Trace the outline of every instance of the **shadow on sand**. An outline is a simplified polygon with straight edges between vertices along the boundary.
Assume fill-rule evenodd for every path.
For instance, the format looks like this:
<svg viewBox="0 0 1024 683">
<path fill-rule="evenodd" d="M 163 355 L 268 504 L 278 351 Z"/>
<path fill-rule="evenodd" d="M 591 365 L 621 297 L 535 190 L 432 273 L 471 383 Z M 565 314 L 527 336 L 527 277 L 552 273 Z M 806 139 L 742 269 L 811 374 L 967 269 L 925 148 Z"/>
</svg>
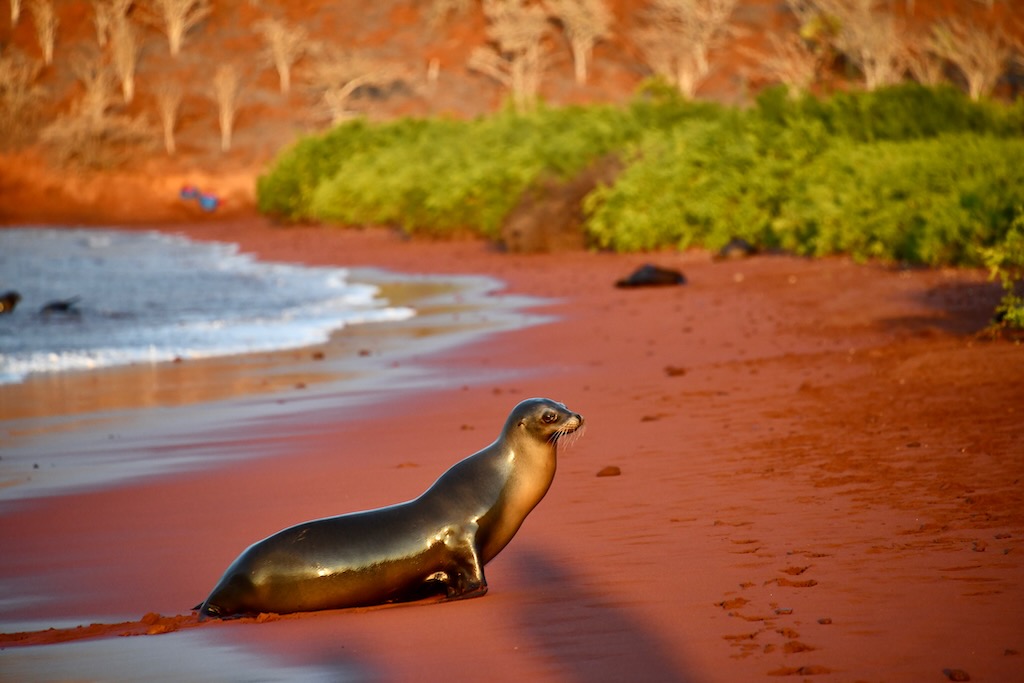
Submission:
<svg viewBox="0 0 1024 683">
<path fill-rule="evenodd" d="M 584 682 L 639 680 L 650 682 L 678 683 L 697 680 L 696 676 L 679 670 L 679 655 L 670 656 L 670 646 L 652 629 L 630 614 L 624 605 L 615 604 L 614 598 L 585 588 L 580 580 L 545 554 L 533 550 L 517 555 L 516 568 L 526 581 L 531 599 L 522 605 L 518 614 L 522 630 L 564 676 L 564 680 Z"/>
<path fill-rule="evenodd" d="M 932 314 L 888 318 L 881 322 L 892 331 L 906 331 L 915 335 L 926 335 L 930 332 L 940 332 L 956 335 L 972 335 L 981 331 L 992 322 L 994 311 L 1002 295 L 1002 290 L 998 283 L 986 282 L 951 282 L 937 285 L 922 292 L 917 298 L 919 303 L 936 313 Z"/>
</svg>

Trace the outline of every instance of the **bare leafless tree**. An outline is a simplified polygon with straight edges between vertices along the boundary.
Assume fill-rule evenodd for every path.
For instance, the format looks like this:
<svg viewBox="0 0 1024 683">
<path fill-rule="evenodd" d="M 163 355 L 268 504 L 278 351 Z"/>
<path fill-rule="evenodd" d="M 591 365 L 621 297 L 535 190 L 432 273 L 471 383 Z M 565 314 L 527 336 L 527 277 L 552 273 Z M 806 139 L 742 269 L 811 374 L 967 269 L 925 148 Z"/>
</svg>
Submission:
<svg viewBox="0 0 1024 683">
<path fill-rule="evenodd" d="M 698 87 L 710 71 L 709 53 L 728 33 L 728 23 L 738 0 L 653 0 L 646 27 L 638 34 L 641 51 L 647 63 L 655 73 L 665 78 L 687 97 L 693 97 Z"/>
<path fill-rule="evenodd" d="M 469 68 L 491 77 L 511 90 L 515 107 L 521 111 L 528 110 L 533 106 L 539 91 L 540 79 L 545 65 L 544 38 L 549 31 L 548 16 L 540 6 L 527 4 L 522 0 L 483 0 L 483 7 L 487 22 L 488 45 L 476 48 L 471 54 L 468 64 Z"/>
<path fill-rule="evenodd" d="M 966 80 L 970 98 L 976 100 L 991 93 L 1013 55 L 1013 44 L 1005 32 L 995 26 L 983 26 L 954 17 L 949 17 L 939 21 L 933 26 L 931 46 L 935 53 L 947 60 L 961 72 Z"/>
<path fill-rule="evenodd" d="M 162 126 L 165 151 L 169 155 L 173 155 L 176 151 L 175 130 L 177 123 L 178 114 L 183 94 L 182 88 L 176 81 L 166 80 L 161 80 L 156 91 L 156 99 Z"/>
<path fill-rule="evenodd" d="M 134 0 L 92 0 L 93 10 L 93 21 L 97 37 L 97 42 L 100 47 L 105 47 L 109 39 L 114 21 L 120 18 L 126 18 Z"/>
<path fill-rule="evenodd" d="M 74 103 L 71 110 L 44 128 L 40 137 L 59 165 L 78 165 L 90 167 L 107 167 L 126 160 L 134 150 L 151 142 L 153 137 L 151 130 L 143 117 L 130 117 L 114 112 L 113 77 L 99 59 L 78 58 L 72 62 L 72 67 L 82 84 L 84 92 L 81 98 Z"/>
<path fill-rule="evenodd" d="M 309 75 L 311 87 L 318 97 L 331 122 L 335 124 L 351 119 L 358 114 L 351 108 L 351 100 L 360 90 L 375 87 L 386 87 L 406 79 L 403 71 L 396 66 L 353 52 L 346 52 L 334 49 L 319 49 Z"/>
<path fill-rule="evenodd" d="M 149 11 L 146 16 L 147 20 L 160 28 L 167 36 L 171 55 L 176 57 L 180 52 L 186 34 L 208 16 L 212 10 L 211 0 L 149 0 Z"/>
<path fill-rule="evenodd" d="M 824 61 L 822 51 L 796 33 L 789 33 L 781 36 L 772 32 L 768 36 L 771 51 L 767 53 L 751 50 L 743 51 L 753 57 L 763 75 L 776 80 L 787 86 L 789 95 L 795 98 L 809 91 L 817 80 Z"/>
<path fill-rule="evenodd" d="M 72 63 L 72 69 L 82 86 L 84 91 L 80 99 L 74 104 L 72 111 L 77 117 L 83 119 L 91 126 L 97 125 L 113 107 L 113 78 L 107 67 L 97 58 L 87 58 L 77 57 Z"/>
<path fill-rule="evenodd" d="M 813 5 L 835 23 L 838 29 L 835 39 L 835 46 L 864 76 L 866 89 L 870 90 L 900 82 L 906 70 L 904 59 L 905 51 L 902 38 L 903 28 L 891 13 L 882 8 L 883 0 L 812 0 Z"/>
<path fill-rule="evenodd" d="M 43 56 L 43 61 L 46 66 L 52 64 L 55 41 L 59 21 L 54 10 L 52 0 L 31 0 L 31 9 L 38 39 Z"/>
<path fill-rule="evenodd" d="M 907 35 L 904 41 L 904 51 L 903 60 L 913 80 L 924 85 L 935 86 L 946 81 L 944 60 L 932 49 L 930 36 L 915 32 Z"/>
<path fill-rule="evenodd" d="M 231 146 L 233 129 L 238 107 L 241 83 L 240 70 L 233 64 L 228 63 L 219 65 L 215 72 L 213 82 L 213 94 L 218 107 L 218 120 L 221 137 L 221 150 L 225 152 L 230 150 Z"/>
<path fill-rule="evenodd" d="M 8 47 L 0 57 L 0 148 L 15 146 L 29 139 L 38 122 L 40 112 L 39 107 L 44 98 L 45 92 L 38 81 L 42 66 L 41 62 L 27 57 L 18 51 Z"/>
<path fill-rule="evenodd" d="M 791 13 L 795 16 L 798 24 L 798 34 L 807 46 L 820 60 L 819 78 L 825 74 L 829 66 L 833 64 L 838 54 L 835 46 L 840 27 L 838 20 L 820 11 L 813 0 L 786 0 L 786 4 Z"/>
<path fill-rule="evenodd" d="M 109 39 L 112 17 L 112 8 L 109 0 L 92 0 L 93 12 L 93 23 L 96 31 L 97 43 L 100 47 L 105 47 Z"/>
<path fill-rule="evenodd" d="M 544 0 L 550 15 L 561 25 L 570 45 L 573 58 L 575 79 L 578 84 L 585 84 L 588 77 L 588 66 L 595 44 L 611 35 L 611 27 L 614 17 L 605 0 Z"/>
<path fill-rule="evenodd" d="M 440 61 L 436 56 L 428 62 L 426 78 L 427 82 L 427 91 L 431 94 L 435 93 L 440 74 Z"/>
<path fill-rule="evenodd" d="M 474 5 L 473 0 L 432 0 L 428 9 L 428 22 L 431 26 L 436 27 L 446 22 L 450 17 L 463 15 Z"/>
<path fill-rule="evenodd" d="M 291 68 L 304 53 L 308 43 L 308 33 L 302 26 L 291 26 L 276 18 L 269 18 L 258 23 L 256 27 L 264 36 L 268 57 L 275 67 L 279 76 L 279 86 L 282 93 L 289 93 L 291 85 Z"/>
<path fill-rule="evenodd" d="M 135 27 L 126 15 L 114 15 L 110 32 L 112 62 L 116 73 L 120 81 L 124 103 L 129 103 L 133 100 L 135 88 L 135 75 L 139 52 L 139 45 Z"/>
<path fill-rule="evenodd" d="M 813 0 L 785 0 L 787 8 L 797 21 L 798 27 L 798 34 L 805 40 L 821 47 L 829 47 L 838 32 L 838 26 L 833 19 L 824 15 L 815 4 Z"/>
</svg>

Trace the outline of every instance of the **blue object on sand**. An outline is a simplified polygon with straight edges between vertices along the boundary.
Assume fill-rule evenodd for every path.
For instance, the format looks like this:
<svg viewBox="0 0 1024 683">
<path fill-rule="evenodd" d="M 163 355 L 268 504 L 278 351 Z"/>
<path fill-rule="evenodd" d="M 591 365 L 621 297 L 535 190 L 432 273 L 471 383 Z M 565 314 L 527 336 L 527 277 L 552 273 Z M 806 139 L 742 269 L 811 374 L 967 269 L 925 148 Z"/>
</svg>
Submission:
<svg viewBox="0 0 1024 683">
<path fill-rule="evenodd" d="M 201 194 L 199 197 L 199 204 L 204 211 L 211 212 L 217 209 L 219 202 L 217 195 L 205 194 Z"/>
</svg>

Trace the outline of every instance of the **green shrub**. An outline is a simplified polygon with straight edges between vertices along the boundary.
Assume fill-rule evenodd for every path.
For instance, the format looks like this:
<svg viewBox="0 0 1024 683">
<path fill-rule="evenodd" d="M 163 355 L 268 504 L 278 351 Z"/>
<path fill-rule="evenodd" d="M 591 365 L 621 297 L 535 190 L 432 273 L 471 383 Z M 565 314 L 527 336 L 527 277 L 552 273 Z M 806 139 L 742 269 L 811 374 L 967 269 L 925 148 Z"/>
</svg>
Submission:
<svg viewBox="0 0 1024 683">
<path fill-rule="evenodd" d="M 1024 101 L 1012 106 L 973 102 L 953 88 L 904 85 L 870 92 L 842 93 L 827 99 L 790 99 L 782 89 L 766 90 L 749 111 L 686 100 L 656 80 L 646 83 L 629 106 L 543 107 L 525 115 L 509 110 L 470 121 L 404 119 L 382 125 L 356 121 L 300 141 L 280 155 L 272 169 L 258 181 L 259 209 L 292 220 L 314 219 L 349 224 L 393 224 L 411 232 L 445 235 L 465 230 L 492 237 L 525 191 L 544 177 L 570 177 L 599 158 L 615 153 L 628 164 L 612 187 L 598 187 L 585 201 L 586 229 L 595 246 L 625 251 L 700 245 L 715 249 L 734 237 L 807 255 L 840 254 L 931 264 L 979 264 L 984 250 L 1003 243 L 1017 206 L 1024 203 Z"/>
<path fill-rule="evenodd" d="M 677 88 L 660 77 L 643 80 L 629 106 L 629 118 L 641 129 L 646 131 L 657 130 L 666 130 L 691 120 L 716 120 L 730 109 L 714 102 L 687 100 Z"/>
<path fill-rule="evenodd" d="M 372 125 L 360 120 L 342 125 L 324 134 L 305 138 L 280 154 L 270 171 L 257 181 L 258 206 L 262 212 L 292 220 L 315 219 L 351 224 L 388 223 L 400 225 L 407 231 L 443 234 L 466 229 L 493 236 L 523 191 L 543 176 L 569 177 L 597 159 L 612 153 L 626 154 L 629 146 L 649 131 L 667 129 L 686 121 L 716 119 L 725 110 L 719 105 L 686 101 L 675 91 L 650 82 L 627 108 L 603 106 L 544 108 L 522 115 L 510 109 L 470 121 L 406 119 L 386 124 Z"/>
<path fill-rule="evenodd" d="M 598 188 L 587 198 L 587 227 L 597 247 L 628 251 L 697 245 L 717 249 L 735 237 L 808 255 L 847 253 L 859 258 L 885 258 L 932 265 L 980 263 L 980 248 L 995 244 L 1004 237 L 1017 205 L 1024 203 L 1024 138 L 1003 139 L 965 133 L 918 140 L 865 143 L 827 137 L 821 126 L 803 120 L 786 128 L 733 115 L 714 123 L 696 122 L 647 138 L 634 162 L 611 187 Z"/>
<path fill-rule="evenodd" d="M 715 250 L 734 237 L 807 255 L 847 253 L 859 258 L 880 258 L 932 265 L 980 263 L 980 249 L 1002 240 L 1017 205 L 1024 202 L 1024 140 L 962 134 L 904 142 L 861 143 L 828 137 L 820 126 L 804 120 L 786 127 L 754 122 L 737 116 L 714 123 L 695 123 L 647 140 L 636 160 L 611 188 L 600 188 L 587 198 L 587 228 L 596 245 L 620 251 L 701 245 Z"/>
<path fill-rule="evenodd" d="M 409 232 L 444 234 L 467 230 L 495 237 L 505 216 L 518 201 L 522 193 L 543 175 L 569 177 L 598 158 L 623 147 L 628 139 L 639 136 L 641 129 L 626 110 L 610 107 L 572 107 L 563 109 L 541 109 L 524 115 L 507 110 L 497 115 L 466 122 L 439 120 L 427 121 L 400 145 L 374 146 L 348 156 L 315 188 L 308 211 L 313 218 L 348 224 L 394 223 Z"/>
<path fill-rule="evenodd" d="M 403 119 L 387 125 L 373 125 L 363 120 L 356 120 L 340 125 L 323 134 L 303 138 L 280 154 L 269 172 L 257 180 L 257 204 L 261 212 L 282 218 L 297 220 L 309 218 L 312 199 L 317 187 L 334 174 L 345 161 L 355 155 L 401 146 L 408 140 L 414 138 L 427 122 L 413 119 Z"/>
<path fill-rule="evenodd" d="M 995 311 L 995 319 L 1000 326 L 1024 330 L 1024 297 L 1018 291 L 1024 281 L 1024 206 L 1018 206 L 1014 220 L 1002 240 L 997 244 L 982 250 L 982 256 L 990 274 L 990 279 L 999 279 L 1003 289 L 1003 296 Z"/>
<path fill-rule="evenodd" d="M 736 236 L 767 246 L 775 246 L 773 223 L 786 200 L 792 175 L 827 147 L 828 141 L 820 124 L 805 121 L 789 127 L 754 119 L 734 110 L 715 121 L 691 121 L 667 131 L 652 133 L 640 146 L 634 163 L 621 174 L 614 186 L 598 188 L 585 200 L 586 229 L 597 246 L 622 251 L 701 245 L 716 249 Z"/>
<path fill-rule="evenodd" d="M 863 142 L 886 140 L 906 140 L 935 137 L 944 133 L 965 132 L 983 133 L 1003 137 L 1024 135 L 1024 101 L 1010 107 L 989 101 L 974 102 L 963 92 L 951 86 L 926 87 L 916 83 L 907 83 L 869 91 L 840 92 L 828 98 L 805 96 L 795 101 L 788 97 L 784 87 L 766 89 L 757 97 L 756 113 L 767 120 L 782 124 L 808 119 L 820 122 L 831 135 Z"/>
<path fill-rule="evenodd" d="M 257 207 L 262 213 L 293 219 L 301 216 L 311 200 L 312 193 L 329 170 L 333 171 L 345 156 L 347 149 L 352 146 L 356 137 L 348 127 L 339 127 L 324 135 L 304 137 L 278 155 L 270 171 L 257 179 Z"/>
<path fill-rule="evenodd" d="M 981 248 L 1002 241 L 1013 217 L 1014 207 L 1024 202 L 1024 140 L 960 134 L 925 140 L 865 144 L 846 141 L 834 145 L 794 175 L 790 195 L 773 226 L 779 246 L 806 255 L 847 253 L 861 259 L 878 258 L 930 265 L 981 265 Z"/>
<path fill-rule="evenodd" d="M 875 258 L 933 265 L 988 265 L 1007 291 L 999 312 L 1007 325 L 1024 321 L 1024 303 L 1015 289 L 1024 269 L 1024 175 L 1024 99 L 1011 106 L 971 100 L 953 88 L 908 84 L 867 92 L 841 93 L 826 99 L 788 97 L 784 89 L 767 89 L 748 110 L 686 100 L 657 80 L 646 82 L 628 107 L 601 106 L 546 108 L 523 114 L 508 110 L 470 121 L 404 119 L 382 125 L 356 121 L 296 142 L 257 183 L 259 210 L 292 220 L 316 219 L 347 224 L 392 224 L 409 232 L 445 235 L 468 231 L 492 238 L 525 191 L 545 177 L 569 178 L 600 158 L 615 154 L 627 164 L 613 186 L 596 188 L 584 201 L 587 232 L 594 246 L 622 251 L 701 245 L 715 250 L 734 237 L 807 255 L 846 253 L 860 259 Z"/>
</svg>

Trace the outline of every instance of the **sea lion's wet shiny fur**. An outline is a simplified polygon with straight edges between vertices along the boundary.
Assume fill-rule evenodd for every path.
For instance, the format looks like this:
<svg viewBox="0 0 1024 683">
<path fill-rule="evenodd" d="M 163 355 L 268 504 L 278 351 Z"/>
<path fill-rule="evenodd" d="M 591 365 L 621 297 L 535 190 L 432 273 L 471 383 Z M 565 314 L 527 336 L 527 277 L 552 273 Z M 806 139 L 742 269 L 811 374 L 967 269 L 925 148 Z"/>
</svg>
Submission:
<svg viewBox="0 0 1024 683">
<path fill-rule="evenodd" d="M 536 398 L 523 401 L 512 410 L 497 441 L 454 465 L 418 498 L 397 505 L 302 523 L 277 533 L 249 547 L 230 565 L 208 598 L 199 607 L 200 617 L 293 612 L 341 608 L 415 599 L 429 593 L 444 591 L 449 599 L 481 596 L 488 590 L 483 567 L 508 544 L 528 514 L 545 495 L 555 475 L 557 439 L 581 427 L 584 418 L 551 399 Z"/>
</svg>

